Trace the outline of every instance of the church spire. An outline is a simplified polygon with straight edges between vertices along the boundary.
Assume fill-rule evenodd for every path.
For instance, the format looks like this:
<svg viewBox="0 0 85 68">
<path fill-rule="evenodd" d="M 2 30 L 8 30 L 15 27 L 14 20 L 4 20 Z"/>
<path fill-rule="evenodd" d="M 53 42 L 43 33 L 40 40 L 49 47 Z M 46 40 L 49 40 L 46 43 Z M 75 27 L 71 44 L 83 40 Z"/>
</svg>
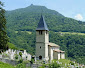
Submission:
<svg viewBox="0 0 85 68">
<path fill-rule="evenodd" d="M 48 27 L 47 26 L 43 16 L 41 14 L 40 22 L 39 20 L 38 26 L 36 30 L 45 30 L 49 31 Z"/>
</svg>

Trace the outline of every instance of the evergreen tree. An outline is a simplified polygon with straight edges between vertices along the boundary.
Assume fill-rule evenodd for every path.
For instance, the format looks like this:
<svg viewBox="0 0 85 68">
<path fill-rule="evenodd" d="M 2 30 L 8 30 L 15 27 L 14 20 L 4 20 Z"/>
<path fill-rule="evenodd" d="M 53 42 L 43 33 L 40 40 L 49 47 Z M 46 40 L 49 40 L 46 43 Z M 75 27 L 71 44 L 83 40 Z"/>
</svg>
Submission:
<svg viewBox="0 0 85 68">
<path fill-rule="evenodd" d="M 6 31 L 6 23 L 5 14 L 5 10 L 3 8 L 3 4 L 0 0 L 0 50 L 5 50 L 9 47 L 7 45 L 8 39 Z"/>
</svg>

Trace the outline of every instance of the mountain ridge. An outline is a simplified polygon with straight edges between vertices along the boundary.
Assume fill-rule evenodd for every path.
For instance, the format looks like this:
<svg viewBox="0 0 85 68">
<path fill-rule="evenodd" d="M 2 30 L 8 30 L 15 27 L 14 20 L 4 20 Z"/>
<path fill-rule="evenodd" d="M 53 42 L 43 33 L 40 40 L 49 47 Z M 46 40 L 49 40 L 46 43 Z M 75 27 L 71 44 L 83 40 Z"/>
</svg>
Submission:
<svg viewBox="0 0 85 68">
<path fill-rule="evenodd" d="M 13 11 L 7 11 L 6 14 L 6 18 L 8 23 L 7 24 L 8 29 L 11 27 L 9 26 L 13 26 L 11 28 L 15 29 L 16 27 L 16 31 L 18 28 L 18 31 L 21 30 L 33 31 L 33 29 L 35 29 L 39 21 L 39 19 L 42 13 L 43 17 L 44 16 L 48 26 L 50 30 L 58 32 L 58 31 L 69 32 L 69 31 L 72 32 L 85 32 L 84 28 L 85 28 L 83 25 L 85 25 L 85 23 L 80 21 L 74 20 L 75 19 L 65 17 L 61 14 L 56 11 L 48 9 L 45 7 L 32 5 L 30 6 L 29 6 L 25 8 L 18 9 Z M 43 14 L 42 12 L 43 9 Z M 30 27 L 31 26 L 33 27 Z"/>
</svg>

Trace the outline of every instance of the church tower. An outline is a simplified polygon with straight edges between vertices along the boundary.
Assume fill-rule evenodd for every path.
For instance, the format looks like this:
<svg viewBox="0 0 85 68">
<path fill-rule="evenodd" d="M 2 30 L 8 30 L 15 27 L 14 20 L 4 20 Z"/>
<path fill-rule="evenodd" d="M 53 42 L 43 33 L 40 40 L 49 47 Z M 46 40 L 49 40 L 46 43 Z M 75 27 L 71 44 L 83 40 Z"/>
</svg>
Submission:
<svg viewBox="0 0 85 68">
<path fill-rule="evenodd" d="M 43 16 L 41 14 L 40 22 L 39 20 L 38 26 L 36 30 L 36 59 L 39 60 L 49 60 L 48 55 L 48 51 L 49 37 L 49 29 L 48 29 L 45 21 Z"/>
</svg>

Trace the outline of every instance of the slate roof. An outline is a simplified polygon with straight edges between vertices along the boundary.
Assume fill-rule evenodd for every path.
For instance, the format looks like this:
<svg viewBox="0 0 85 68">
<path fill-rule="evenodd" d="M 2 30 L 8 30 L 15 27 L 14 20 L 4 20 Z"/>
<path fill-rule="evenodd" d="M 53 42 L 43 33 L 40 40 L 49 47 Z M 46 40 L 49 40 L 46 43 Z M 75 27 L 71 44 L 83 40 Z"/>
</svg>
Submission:
<svg viewBox="0 0 85 68">
<path fill-rule="evenodd" d="M 60 47 L 60 46 L 54 43 L 51 43 L 51 42 L 47 45 L 54 47 L 52 46 L 56 47 Z"/>
<path fill-rule="evenodd" d="M 38 26 L 36 30 L 45 30 L 49 31 L 48 27 L 47 26 L 43 16 L 41 14 L 40 22 L 39 20 Z"/>
<path fill-rule="evenodd" d="M 66 51 L 58 50 L 54 50 L 55 52 L 59 52 L 64 53 Z"/>
</svg>

